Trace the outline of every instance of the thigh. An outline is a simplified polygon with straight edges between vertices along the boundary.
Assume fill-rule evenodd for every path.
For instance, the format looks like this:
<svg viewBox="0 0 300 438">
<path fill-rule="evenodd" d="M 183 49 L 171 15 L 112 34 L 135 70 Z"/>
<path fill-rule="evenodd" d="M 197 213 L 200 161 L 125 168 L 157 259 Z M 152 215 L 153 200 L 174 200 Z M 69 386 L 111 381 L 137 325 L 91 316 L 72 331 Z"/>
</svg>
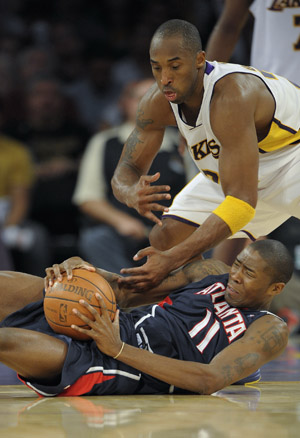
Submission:
<svg viewBox="0 0 300 438">
<path fill-rule="evenodd" d="M 14 370 L 25 378 L 42 379 L 49 382 L 56 378 L 60 375 L 67 353 L 67 346 L 65 342 L 47 334 L 25 329 L 10 327 L 2 327 L 0 330 L 0 361 Z"/>
<path fill-rule="evenodd" d="M 0 298 L 1 302 L 0 311 L 0 322 L 8 315 L 22 308 L 29 303 L 40 300 L 43 296 L 44 281 L 42 278 L 23 273 L 10 271 L 0 271 Z"/>
<path fill-rule="evenodd" d="M 167 218 L 176 219 L 184 224 L 196 227 L 202 224 L 219 204 L 224 201 L 225 196 L 220 185 L 213 182 L 202 174 L 199 173 L 184 187 L 174 199 L 167 213 L 164 213 L 163 218 Z"/>
<path fill-rule="evenodd" d="M 270 177 L 266 181 L 262 178 L 259 183 L 259 200 L 281 213 L 286 213 L 289 217 L 294 216 L 300 219 L 300 144 L 284 148 L 276 161 L 280 163 L 280 167 L 277 169 L 275 165 Z M 264 154 L 267 156 L 266 161 L 268 158 L 268 154 Z"/>
</svg>

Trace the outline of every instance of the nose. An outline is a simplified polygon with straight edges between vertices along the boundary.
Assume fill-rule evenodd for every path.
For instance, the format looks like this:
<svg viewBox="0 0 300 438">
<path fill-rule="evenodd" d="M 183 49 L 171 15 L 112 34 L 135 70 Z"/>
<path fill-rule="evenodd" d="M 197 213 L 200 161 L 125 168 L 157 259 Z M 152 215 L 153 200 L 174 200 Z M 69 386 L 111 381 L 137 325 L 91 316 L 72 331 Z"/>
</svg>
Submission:
<svg viewBox="0 0 300 438">
<path fill-rule="evenodd" d="M 167 85 L 171 84 L 172 80 L 168 71 L 164 71 L 163 69 L 161 76 L 161 81 L 162 85 Z"/>
<path fill-rule="evenodd" d="M 241 269 L 232 269 L 230 275 L 231 279 L 237 283 L 241 283 Z"/>
</svg>

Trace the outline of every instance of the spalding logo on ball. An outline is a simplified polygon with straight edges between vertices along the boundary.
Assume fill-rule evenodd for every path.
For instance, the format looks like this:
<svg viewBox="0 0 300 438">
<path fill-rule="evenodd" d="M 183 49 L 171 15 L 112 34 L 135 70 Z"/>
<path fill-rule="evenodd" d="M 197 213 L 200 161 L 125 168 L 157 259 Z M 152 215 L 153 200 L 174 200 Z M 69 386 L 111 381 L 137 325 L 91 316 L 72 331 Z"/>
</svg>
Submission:
<svg viewBox="0 0 300 438">
<path fill-rule="evenodd" d="M 93 319 L 92 315 L 83 306 L 79 304 L 79 300 L 83 299 L 101 314 L 101 308 L 95 294 L 99 293 L 104 301 L 112 321 L 114 320 L 116 309 L 116 301 L 114 292 L 108 282 L 98 273 L 89 271 L 79 268 L 73 270 L 73 276 L 71 280 L 68 280 L 66 274 L 63 274 L 63 278 L 61 282 L 55 281 L 52 287 L 48 288 L 45 294 L 44 303 L 44 311 L 46 319 L 51 328 L 57 333 L 64 334 L 78 340 L 92 340 L 89 336 L 78 332 L 70 327 L 74 324 L 82 328 L 89 329 L 89 326 L 85 325 L 83 321 L 75 315 L 71 310 L 75 308 L 91 319 Z"/>
</svg>

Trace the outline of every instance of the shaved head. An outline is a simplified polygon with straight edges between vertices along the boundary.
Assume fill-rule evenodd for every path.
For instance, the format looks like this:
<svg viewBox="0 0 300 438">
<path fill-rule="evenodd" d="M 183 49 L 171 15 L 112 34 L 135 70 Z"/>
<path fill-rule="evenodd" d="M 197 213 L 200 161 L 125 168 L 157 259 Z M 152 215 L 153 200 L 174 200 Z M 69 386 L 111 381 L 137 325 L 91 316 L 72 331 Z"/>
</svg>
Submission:
<svg viewBox="0 0 300 438">
<path fill-rule="evenodd" d="M 200 36 L 198 31 L 196 27 L 192 24 L 186 21 L 178 19 L 174 19 L 167 21 L 159 26 L 159 27 L 154 34 L 151 43 L 155 40 L 176 37 L 180 37 L 182 41 L 182 48 L 196 55 L 200 51 L 202 51 L 202 44 Z"/>
<path fill-rule="evenodd" d="M 258 252 L 262 259 L 266 260 L 267 266 L 267 270 L 273 282 L 280 282 L 287 283 L 290 279 L 293 273 L 294 265 L 293 258 L 284 244 L 278 241 L 270 239 L 264 240 L 258 240 L 252 243 L 250 246 L 253 250 Z"/>
</svg>

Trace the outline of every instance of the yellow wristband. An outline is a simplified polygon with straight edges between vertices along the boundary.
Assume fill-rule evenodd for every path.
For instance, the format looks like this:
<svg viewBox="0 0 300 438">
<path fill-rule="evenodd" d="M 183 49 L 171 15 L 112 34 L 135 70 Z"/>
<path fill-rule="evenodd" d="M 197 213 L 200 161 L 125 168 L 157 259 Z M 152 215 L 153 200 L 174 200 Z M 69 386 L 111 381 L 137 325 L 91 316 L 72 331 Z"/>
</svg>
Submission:
<svg viewBox="0 0 300 438">
<path fill-rule="evenodd" d="M 226 196 L 225 200 L 212 212 L 219 217 L 227 224 L 231 231 L 232 235 L 242 229 L 242 227 L 252 220 L 255 214 L 255 209 L 251 205 L 244 201 L 238 198 L 231 196 Z"/>
</svg>

